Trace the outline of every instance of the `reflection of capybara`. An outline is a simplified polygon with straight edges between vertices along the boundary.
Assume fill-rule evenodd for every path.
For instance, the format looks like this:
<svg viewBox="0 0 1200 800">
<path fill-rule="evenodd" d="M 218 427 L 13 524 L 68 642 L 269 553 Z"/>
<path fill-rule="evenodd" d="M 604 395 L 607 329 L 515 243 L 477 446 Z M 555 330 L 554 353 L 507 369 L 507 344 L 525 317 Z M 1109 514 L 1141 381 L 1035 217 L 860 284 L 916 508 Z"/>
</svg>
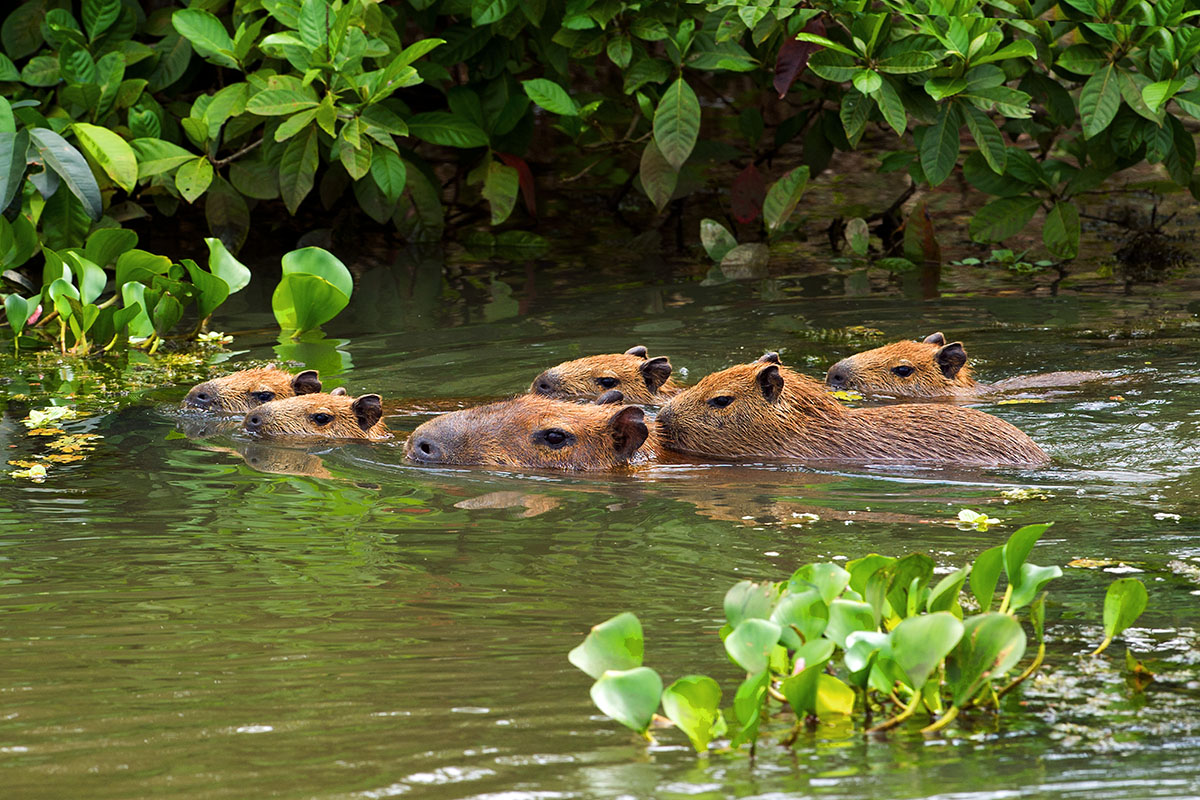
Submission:
<svg viewBox="0 0 1200 800">
<path fill-rule="evenodd" d="M 533 395 L 524 395 L 505 401 L 441 415 L 419 426 L 407 439 L 406 454 L 411 461 L 430 464 L 485 465 L 566 470 L 599 470 L 616 468 L 652 458 L 654 450 L 651 431 L 640 408 L 624 404 L 621 392 L 606 392 L 597 404 L 581 404 Z"/>
<path fill-rule="evenodd" d="M 855 409 L 842 406 L 819 383 L 781 366 L 777 354 L 768 353 L 756 362 L 738 366 L 710 375 L 672 399 L 661 409 L 656 422 L 662 447 L 687 453 L 730 459 L 774 458 L 851 463 L 923 463 L 957 465 L 1034 465 L 1047 463 L 1047 455 L 1025 434 L 1002 420 L 973 409 L 943 405 L 901 405 Z"/>
<path fill-rule="evenodd" d="M 1107 377 L 1099 372 L 1067 371 L 1009 378 L 993 384 L 977 383 L 972 374 L 962 342 L 947 343 L 944 335 L 938 331 L 919 342 L 904 340 L 852 355 L 836 363 L 828 371 L 825 382 L 834 389 L 856 391 L 863 394 L 923 398 L 977 396 L 986 394 L 1068 386 Z"/>
<path fill-rule="evenodd" d="M 264 403 L 279 399 L 320 392 L 322 387 L 317 371 L 307 370 L 295 375 L 274 367 L 243 370 L 198 384 L 191 389 L 181 404 L 183 408 L 231 414 L 242 414 Z"/>
<path fill-rule="evenodd" d="M 374 393 L 351 399 L 342 388 L 328 394 L 323 393 L 309 394 L 265 403 L 247 413 L 242 425 L 246 432 L 265 437 L 384 440 L 392 437 L 382 420 L 383 413 L 381 397 Z"/>
<path fill-rule="evenodd" d="M 643 404 L 660 404 L 681 390 L 671 379 L 672 367 L 667 357 L 649 358 L 647 349 L 639 344 L 624 353 L 597 355 L 564 362 L 541 373 L 532 383 L 529 392 L 559 399 L 594 399 L 609 390 L 621 391 L 628 402 Z"/>
</svg>

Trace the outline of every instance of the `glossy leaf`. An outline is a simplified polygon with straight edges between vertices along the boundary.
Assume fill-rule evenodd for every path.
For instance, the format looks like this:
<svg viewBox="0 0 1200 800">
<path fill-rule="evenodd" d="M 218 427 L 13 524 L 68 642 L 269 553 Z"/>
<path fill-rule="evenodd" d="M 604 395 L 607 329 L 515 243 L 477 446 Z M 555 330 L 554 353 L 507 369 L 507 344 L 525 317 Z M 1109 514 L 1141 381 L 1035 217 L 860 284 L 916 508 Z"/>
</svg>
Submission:
<svg viewBox="0 0 1200 800">
<path fill-rule="evenodd" d="M 724 644 L 726 651 L 732 659 L 748 673 L 753 674 L 766 670 L 772 650 L 779 641 L 781 630 L 780 626 L 766 619 L 748 618 L 737 625 L 725 639 Z"/>
<path fill-rule="evenodd" d="M 580 113 L 578 105 L 558 83 L 543 78 L 522 81 L 522 85 L 526 94 L 533 102 L 546 111 L 564 116 L 576 116 Z"/>
<path fill-rule="evenodd" d="M 797 592 L 810 588 L 816 589 L 824 603 L 828 605 L 841 595 L 849 583 L 851 577 L 849 572 L 838 565 L 833 563 L 824 562 L 804 565 L 795 571 L 789 579 L 788 586 L 790 591 Z"/>
<path fill-rule="evenodd" d="M 81 16 L 89 41 L 94 41 L 114 24 L 120 15 L 122 6 L 120 0 L 82 0 L 81 7 Z"/>
<path fill-rule="evenodd" d="M 158 138 L 138 138 L 128 142 L 138 161 L 138 179 L 143 180 L 152 176 L 173 170 L 190 160 L 195 159 L 196 155 L 173 143 Z"/>
<path fill-rule="evenodd" d="M 1043 241 L 1051 254 L 1060 259 L 1072 259 L 1077 257 L 1081 233 L 1080 217 L 1077 206 L 1072 201 L 1063 201 L 1056 204 L 1047 215 L 1043 228 Z"/>
<path fill-rule="evenodd" d="M 911 688 L 919 691 L 943 659 L 957 645 L 963 634 L 963 623 L 949 612 L 937 612 L 906 618 L 890 632 L 890 657 L 904 673 Z"/>
<path fill-rule="evenodd" d="M 497 225 L 505 221 L 511 213 L 515 205 L 519 189 L 519 177 L 516 169 L 494 160 L 489 163 L 484 180 L 483 195 L 488 201 L 491 209 L 491 224 Z"/>
<path fill-rule="evenodd" d="M 119 256 L 135 247 L 138 242 L 138 235 L 133 231 L 127 229 L 113 228 L 102 228 L 93 232 L 88 236 L 84 250 L 84 255 L 89 259 L 101 267 L 106 268 L 114 265 Z"/>
<path fill-rule="evenodd" d="M 981 609 L 986 612 L 990 607 L 1001 572 L 1004 566 L 1004 546 L 996 546 L 985 551 L 977 557 L 971 568 L 970 577 L 971 590 Z"/>
<path fill-rule="evenodd" d="M 353 277 L 342 261 L 331 253 L 319 247 L 306 247 L 286 253 L 281 260 L 283 276 L 304 274 L 317 276 L 327 281 L 349 299 L 353 290 Z"/>
<path fill-rule="evenodd" d="M 1118 111 L 1121 100 L 1121 92 L 1118 82 L 1118 70 L 1114 65 L 1108 64 L 1091 76 L 1084 85 L 1079 96 L 1079 109 L 1086 138 L 1093 138 L 1109 126 Z"/>
<path fill-rule="evenodd" d="M 858 631 L 876 631 L 877 623 L 872 607 L 866 603 L 843 599 L 836 599 L 829 606 L 829 622 L 824 632 L 825 636 L 844 648 L 847 636 Z"/>
<path fill-rule="evenodd" d="M 1114 581 L 1106 592 L 1103 615 L 1105 640 L 1095 653 L 1101 652 L 1111 640 L 1131 626 L 1144 611 L 1148 603 L 1148 593 L 1143 583 L 1136 578 L 1126 577 Z"/>
<path fill-rule="evenodd" d="M 188 8 L 175 11 L 171 19 L 172 25 L 179 34 L 187 39 L 198 54 L 221 66 L 237 69 L 239 65 L 234 50 L 234 43 L 219 19 L 209 12 L 198 8 Z"/>
<path fill-rule="evenodd" d="M 57 173 L 70 191 L 81 203 L 88 216 L 93 220 L 99 220 L 102 213 L 102 201 L 98 185 L 84 157 L 58 134 L 48 129 L 35 127 L 29 130 L 30 137 L 34 146 L 46 165 Z"/>
<path fill-rule="evenodd" d="M 653 140 L 647 142 L 642 155 L 639 174 L 643 189 L 659 211 L 663 210 L 674 194 L 678 179 L 678 173 L 664 157 Z"/>
<path fill-rule="evenodd" d="M 1023 563 L 1018 578 L 1013 584 L 1013 589 L 1007 610 L 1012 613 L 1029 604 L 1051 579 L 1062 577 L 1062 570 L 1057 566 L 1040 567 L 1029 563 Z"/>
<path fill-rule="evenodd" d="M 318 163 L 318 137 L 315 129 L 310 126 L 305 132 L 291 139 L 284 150 L 279 166 L 280 193 L 290 213 L 294 215 L 312 188 Z"/>
<path fill-rule="evenodd" d="M 1003 175 L 1007 161 L 1007 150 L 999 129 L 986 113 L 968 104 L 963 107 L 964 115 L 967 126 L 979 149 L 991 169 L 998 175 Z"/>
<path fill-rule="evenodd" d="M 681 76 L 664 93 L 655 111 L 653 122 L 654 141 L 665 160 L 677 172 L 691 153 L 698 137 L 700 121 L 700 106 L 696 94 Z"/>
<path fill-rule="evenodd" d="M 198 314 L 201 319 L 207 319 L 227 298 L 229 294 L 229 287 L 223 279 L 202 269 L 192 259 L 184 259 L 182 263 L 187 270 L 193 284 L 198 291 L 197 304 Z"/>
<path fill-rule="evenodd" d="M 763 213 L 769 232 L 776 233 L 782 230 L 787 224 L 804 194 L 809 176 L 809 166 L 803 165 L 792 169 L 769 187 L 763 205 Z"/>
<path fill-rule="evenodd" d="M 730 231 L 723 225 L 715 220 L 705 218 L 701 220 L 700 227 L 701 242 L 708 256 L 714 261 L 719 263 L 724 256 L 738 244 L 736 239 Z"/>
<path fill-rule="evenodd" d="M 186 201 L 192 203 L 202 195 L 213 181 L 214 173 L 212 163 L 205 157 L 198 157 L 181 165 L 176 173 L 175 186 Z"/>
<path fill-rule="evenodd" d="M 934 124 L 926 128 L 919 147 L 919 155 L 926 178 L 931 186 L 938 186 L 947 178 L 955 166 L 959 150 L 959 114 L 955 105 L 950 102 L 941 106 Z"/>
<path fill-rule="evenodd" d="M 816 642 L 828 625 L 829 615 L 828 607 L 822 599 L 816 588 L 806 590 L 789 592 L 782 597 L 769 618 L 782 628 L 781 641 L 790 648 L 795 649 L 806 643 Z"/>
<path fill-rule="evenodd" d="M 103 127 L 77 122 L 72 127 L 83 149 L 108 175 L 114 182 L 128 193 L 132 193 L 138 178 L 138 164 L 134 152 L 128 143 L 118 135 Z"/>
<path fill-rule="evenodd" d="M 960 707 L 976 695 L 987 681 L 1005 674 L 1019 662 L 1025 651 L 1026 636 L 1019 622 L 1008 614 L 985 613 L 964 620 L 962 638 L 946 661 L 946 681 L 952 693 L 954 707 Z"/>
<path fill-rule="evenodd" d="M 20 190 L 26 170 L 26 155 L 29 139 L 28 133 L 24 130 L 16 133 L 10 132 L 0 132 L 0 211 L 6 209 Z"/>
<path fill-rule="evenodd" d="M 37 306 L 36 298 L 32 301 L 24 299 L 15 293 L 6 295 L 4 303 L 6 318 L 15 335 L 20 335 L 29 319 Z"/>
<path fill-rule="evenodd" d="M 236 293 L 247 286 L 251 278 L 251 272 L 228 251 L 220 239 L 207 236 L 204 240 L 209 252 L 208 267 L 211 273 L 222 279 L 229 288 L 229 294 Z"/>
<path fill-rule="evenodd" d="M 308 274 L 283 275 L 272 297 L 272 307 L 277 321 L 281 328 L 299 333 L 317 328 L 337 315 L 349 302 L 348 296 L 322 277 Z"/>
<path fill-rule="evenodd" d="M 488 136 L 479 126 L 452 113 L 436 111 L 416 114 L 408 120 L 409 134 L 433 144 L 460 148 L 483 147 L 488 145 Z"/>
<path fill-rule="evenodd" d="M 647 667 L 638 667 L 633 669 L 621 671 L 613 670 L 606 671 L 591 687 L 590 694 L 593 701 L 603 713 L 618 722 L 640 733 L 644 733 L 648 728 L 658 707 L 663 690 L 661 679 L 655 671 Z"/>
<path fill-rule="evenodd" d="M 720 734 L 723 722 L 720 710 L 722 691 L 716 681 L 706 676 L 691 675 L 680 678 L 664 689 L 661 698 L 664 715 L 686 734 L 697 752 L 704 752 L 714 737 Z"/>
<path fill-rule="evenodd" d="M 816 713 L 820 717 L 824 717 L 830 714 L 849 715 L 853 713 L 855 698 L 855 692 L 836 676 L 824 673 L 817 675 Z"/>
<path fill-rule="evenodd" d="M 971 238 L 979 242 L 989 242 L 1000 241 L 1021 231 L 1026 227 L 1040 206 L 1040 199 L 1032 196 L 1019 196 L 1017 197 L 1005 197 L 992 201 L 979 210 L 972 219 L 969 226 Z"/>
<path fill-rule="evenodd" d="M 1005 573 L 1010 583 L 1014 583 L 1019 575 L 1020 566 L 1024 563 L 1040 538 L 1052 523 L 1024 525 L 1012 534 L 1003 546 L 1004 564 Z"/>
</svg>

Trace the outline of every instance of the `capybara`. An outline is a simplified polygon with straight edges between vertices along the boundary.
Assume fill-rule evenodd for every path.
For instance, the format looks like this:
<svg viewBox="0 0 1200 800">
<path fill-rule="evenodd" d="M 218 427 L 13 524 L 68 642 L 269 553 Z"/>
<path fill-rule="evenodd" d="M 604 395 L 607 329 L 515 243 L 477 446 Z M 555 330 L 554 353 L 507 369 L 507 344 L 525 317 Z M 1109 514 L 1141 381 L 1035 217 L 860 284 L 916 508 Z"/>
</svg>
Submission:
<svg viewBox="0 0 1200 800">
<path fill-rule="evenodd" d="M 296 375 L 274 367 L 243 370 L 198 384 L 191 389 L 181 404 L 182 408 L 200 410 L 226 414 L 243 414 L 264 403 L 294 396 L 320 392 L 322 387 L 317 370 L 306 370 Z"/>
<path fill-rule="evenodd" d="M 655 451 L 651 432 L 641 408 L 626 404 L 620 391 L 605 392 L 596 404 L 582 404 L 529 394 L 504 401 L 441 415 L 420 425 L 406 441 L 406 455 L 412 461 L 425 464 L 482 465 L 563 470 L 600 470 L 616 468 L 651 459 Z"/>
<path fill-rule="evenodd" d="M 660 404 L 682 389 L 671 380 L 672 368 L 668 358 L 664 356 L 649 358 L 646 346 L 637 345 L 623 353 L 591 356 L 565 362 L 544 371 L 534 380 L 529 389 L 531 393 L 559 399 L 594 399 L 609 390 L 620 390 L 628 402 L 642 404 Z"/>
<path fill-rule="evenodd" d="M 669 450 L 733 460 L 770 458 L 851 463 L 918 463 L 956 465 L 1039 465 L 1049 461 L 1046 455 L 1029 437 L 1005 421 L 973 409 L 950 405 L 910 404 L 858 409 L 843 406 L 819 383 L 782 366 L 776 353 L 768 353 L 758 360 L 710 375 L 665 403 L 656 420 L 660 445 Z"/>
<path fill-rule="evenodd" d="M 245 432 L 264 437 L 382 440 L 392 438 L 382 419 L 383 413 L 381 397 L 377 394 L 368 394 L 352 399 L 344 390 L 339 388 L 330 393 L 307 394 L 266 403 L 248 412 L 243 422 Z"/>
<path fill-rule="evenodd" d="M 943 333 L 937 331 L 919 342 L 904 340 L 852 355 L 834 364 L 827 372 L 826 383 L 834 389 L 856 391 L 866 395 L 883 395 L 900 398 L 969 397 L 1044 388 L 1063 387 L 1109 377 L 1100 372 L 1078 371 L 1064 371 L 1009 378 L 992 384 L 979 383 L 973 377 L 962 342 L 947 342 Z"/>
</svg>

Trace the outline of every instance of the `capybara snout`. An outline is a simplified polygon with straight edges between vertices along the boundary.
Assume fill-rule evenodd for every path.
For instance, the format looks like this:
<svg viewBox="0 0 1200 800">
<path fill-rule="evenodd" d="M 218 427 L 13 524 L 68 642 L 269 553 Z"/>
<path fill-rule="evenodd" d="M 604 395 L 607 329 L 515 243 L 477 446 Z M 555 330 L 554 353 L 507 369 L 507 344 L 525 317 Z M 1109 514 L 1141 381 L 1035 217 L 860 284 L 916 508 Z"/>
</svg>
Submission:
<svg viewBox="0 0 1200 800">
<path fill-rule="evenodd" d="M 382 440 L 392 438 L 383 421 L 382 401 L 378 394 L 370 394 L 352 398 L 341 388 L 329 393 L 317 393 L 271 401 L 251 410 L 244 419 L 243 428 L 248 433 L 263 437 Z"/>
<path fill-rule="evenodd" d="M 595 399 L 606 391 L 620 390 L 629 403 L 658 404 L 680 390 L 671 380 L 672 368 L 667 356 L 650 358 L 646 347 L 638 345 L 623 353 L 591 356 L 565 362 L 544 371 L 535 378 L 529 389 L 530 393 L 558 399 Z"/>
<path fill-rule="evenodd" d="M 900 341 L 852 355 L 834 364 L 827 372 L 826 383 L 834 389 L 901 397 L 943 397 L 972 392 L 976 385 L 967 362 L 967 354 L 961 342 L 947 342 L 943 333 L 937 332 L 920 341 Z"/>
<path fill-rule="evenodd" d="M 181 407 L 185 409 L 227 414 L 242 414 L 264 403 L 279 399 L 320 392 L 322 387 L 317 370 L 307 370 L 295 375 L 274 367 L 244 370 L 203 382 L 193 387 L 181 403 Z"/>
</svg>

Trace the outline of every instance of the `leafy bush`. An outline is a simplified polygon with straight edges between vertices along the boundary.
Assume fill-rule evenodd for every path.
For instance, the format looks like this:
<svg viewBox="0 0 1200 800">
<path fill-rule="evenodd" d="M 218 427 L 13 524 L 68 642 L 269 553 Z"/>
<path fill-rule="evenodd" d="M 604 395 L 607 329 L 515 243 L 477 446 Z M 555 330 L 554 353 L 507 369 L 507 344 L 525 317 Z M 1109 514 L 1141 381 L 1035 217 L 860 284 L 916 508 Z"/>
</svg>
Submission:
<svg viewBox="0 0 1200 800">
<path fill-rule="evenodd" d="M 724 598 L 725 625 L 720 630 L 726 655 L 747 674 L 735 692 L 731 709 L 721 710 L 722 691 L 716 681 L 704 675 L 686 675 L 665 688 L 656 671 L 643 665 L 644 644 L 641 624 L 633 614 L 623 613 L 594 627 L 583 643 L 570 652 L 569 661 L 595 679 L 590 696 L 603 713 L 647 737 L 660 703 L 666 718 L 687 735 L 697 752 L 704 752 L 715 738 L 730 735 L 732 748 L 758 739 L 760 723 L 774 702 L 785 705 L 801 720 L 891 710 L 892 714 L 868 730 L 882 731 L 902 723 L 923 708 L 939 718 L 923 730 L 935 732 L 972 705 L 996 705 L 998 698 L 1034 673 L 1044 660 L 1044 586 L 1062 574 L 1060 568 L 1036 566 L 1026 560 L 1048 524 L 1021 527 L 1003 544 L 979 554 L 974 563 L 934 580 L 934 561 L 922 553 L 895 558 L 873 554 L 839 565 L 832 563 L 807 564 L 782 583 L 739 582 Z M 1097 653 L 1137 619 L 1147 604 L 1142 582 L 1127 577 L 1112 584 L 1105 602 L 1105 640 Z M 1015 679 L 1005 681 L 1026 653 L 1027 635 L 1018 614 L 1022 609 L 1038 643 L 1036 654 Z M 979 613 L 965 614 L 964 586 L 968 586 Z M 1008 582 L 997 606 L 997 587 L 1002 573 Z"/>
</svg>

